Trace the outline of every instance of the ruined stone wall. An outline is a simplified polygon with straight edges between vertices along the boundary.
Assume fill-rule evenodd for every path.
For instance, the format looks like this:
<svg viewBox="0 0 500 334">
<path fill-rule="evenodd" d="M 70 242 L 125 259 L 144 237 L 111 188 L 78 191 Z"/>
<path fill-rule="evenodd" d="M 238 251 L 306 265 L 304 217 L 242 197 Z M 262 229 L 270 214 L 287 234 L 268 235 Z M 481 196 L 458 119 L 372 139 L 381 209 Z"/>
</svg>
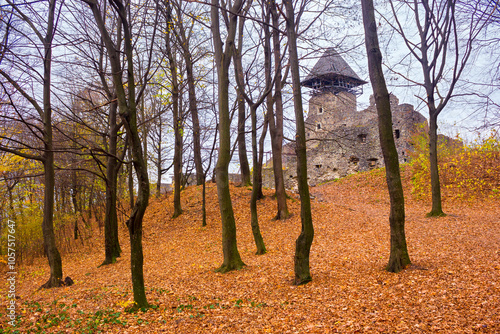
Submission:
<svg viewBox="0 0 500 334">
<path fill-rule="evenodd" d="M 383 156 L 380 146 L 378 128 L 378 121 L 374 99 L 370 98 L 370 107 L 358 113 L 355 108 L 357 98 L 352 94 L 344 92 L 336 94 L 326 92 L 311 97 L 308 116 L 306 122 L 308 126 L 306 130 L 308 171 L 309 184 L 313 186 L 349 175 L 361 171 L 366 171 L 384 166 Z M 412 147 L 410 140 L 413 135 L 426 120 L 424 116 L 414 110 L 413 106 L 408 104 L 399 104 L 398 98 L 391 94 L 391 108 L 393 112 L 393 130 L 400 163 L 408 162 Z M 283 161 L 286 189 L 297 189 L 295 143 L 291 143 L 283 146 Z M 264 187 L 274 187 L 274 178 L 271 165 L 264 169 Z M 317 123 L 321 124 L 318 129 Z"/>
</svg>

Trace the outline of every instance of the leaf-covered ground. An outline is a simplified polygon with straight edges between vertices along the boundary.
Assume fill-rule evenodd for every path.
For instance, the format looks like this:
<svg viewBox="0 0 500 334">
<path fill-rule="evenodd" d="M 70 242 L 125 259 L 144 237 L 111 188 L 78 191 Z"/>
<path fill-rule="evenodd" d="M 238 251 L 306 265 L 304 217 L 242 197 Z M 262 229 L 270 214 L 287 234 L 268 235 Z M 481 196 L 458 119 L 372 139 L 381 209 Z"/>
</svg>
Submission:
<svg viewBox="0 0 500 334">
<path fill-rule="evenodd" d="M 293 217 L 285 221 L 274 221 L 275 205 L 271 190 L 265 190 L 266 198 L 259 202 L 259 220 L 268 251 L 265 255 L 256 256 L 250 225 L 250 189 L 231 187 L 238 232 L 238 246 L 247 268 L 222 275 L 213 271 L 222 263 L 221 230 L 215 184 L 208 184 L 208 227 L 201 228 L 201 187 L 191 187 L 182 193 L 184 214 L 174 220 L 170 218 L 173 212 L 171 197 L 151 201 L 144 224 L 145 279 L 148 301 L 155 306 L 146 312 L 128 313 L 124 310 L 132 304 L 128 236 L 125 226 L 121 226 L 122 257 L 115 264 L 97 268 L 104 258 L 102 234 L 96 231 L 90 245 L 63 257 L 64 274 L 74 278 L 75 286 L 37 291 L 48 277 L 48 267 L 44 258 L 23 266 L 17 288 L 20 332 L 102 333 L 341 333 L 352 332 L 421 333 L 436 332 L 447 333 L 500 332 L 500 207 L 498 198 L 459 202 L 445 198 L 444 208 L 448 216 L 443 218 L 425 218 L 429 208 L 427 201 L 412 200 L 409 176 L 405 176 L 407 237 L 412 266 L 398 274 L 384 272 L 389 254 L 388 198 L 382 171 L 361 174 L 311 189 L 315 232 L 310 261 L 313 281 L 305 286 L 292 286 L 294 243 L 300 231 L 300 211 L 298 195 L 292 194 L 289 204 Z M 1 328 L 10 331 L 3 314 Z M 2 285 L 2 305 L 6 303 L 6 291 Z"/>
</svg>

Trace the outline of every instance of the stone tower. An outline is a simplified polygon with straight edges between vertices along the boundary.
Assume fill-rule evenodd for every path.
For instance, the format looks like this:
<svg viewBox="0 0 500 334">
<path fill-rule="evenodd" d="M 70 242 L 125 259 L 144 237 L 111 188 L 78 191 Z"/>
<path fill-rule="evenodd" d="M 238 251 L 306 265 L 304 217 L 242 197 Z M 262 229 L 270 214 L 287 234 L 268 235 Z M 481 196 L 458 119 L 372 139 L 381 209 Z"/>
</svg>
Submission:
<svg viewBox="0 0 500 334">
<path fill-rule="evenodd" d="M 334 48 L 328 48 L 326 50 L 305 79 L 301 84 L 312 89 L 307 120 L 307 137 L 310 138 L 313 134 L 322 137 L 321 135 L 336 127 L 343 118 L 356 112 L 356 96 L 362 94 L 362 85 L 368 82 L 360 79 L 358 76 Z"/>
<path fill-rule="evenodd" d="M 309 185 L 314 186 L 358 172 L 365 171 L 384 166 L 379 140 L 377 112 L 373 98 L 370 99 L 370 105 L 366 110 L 356 111 L 356 98 L 362 91 L 362 86 L 366 81 L 361 80 L 341 56 L 332 48 L 328 48 L 301 84 L 312 89 L 309 101 L 309 112 L 305 121 L 306 127 L 307 162 Z M 427 120 L 409 104 L 400 104 L 396 96 L 390 93 L 390 99 L 394 131 L 394 137 L 400 163 L 408 162 L 410 158 L 409 154 L 413 149 L 411 141 L 413 134 L 423 129 L 419 125 Z M 296 164 L 295 143 L 291 142 L 283 146 L 283 163 L 286 188 L 296 189 Z M 264 186 L 274 187 L 271 165 L 265 165 L 264 170 Z"/>
</svg>

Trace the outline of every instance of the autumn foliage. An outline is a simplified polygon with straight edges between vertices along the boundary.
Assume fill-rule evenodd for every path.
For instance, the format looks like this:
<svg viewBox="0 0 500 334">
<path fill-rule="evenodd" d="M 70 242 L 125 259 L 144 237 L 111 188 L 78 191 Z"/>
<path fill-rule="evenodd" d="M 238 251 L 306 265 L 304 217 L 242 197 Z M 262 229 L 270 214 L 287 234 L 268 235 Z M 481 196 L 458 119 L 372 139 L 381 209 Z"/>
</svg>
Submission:
<svg viewBox="0 0 500 334">
<path fill-rule="evenodd" d="M 489 198 L 500 198 L 500 142 L 497 133 L 493 132 L 485 138 L 476 138 L 470 145 L 465 145 L 459 137 L 453 140 L 445 140 L 443 136 L 439 142 L 439 160 L 442 190 L 447 200 L 463 200 L 472 202 Z M 417 198 L 430 199 L 430 177 L 428 157 L 428 137 L 424 132 L 414 136 L 414 146 L 413 159 L 410 165 L 412 177 L 412 192 Z"/>
</svg>

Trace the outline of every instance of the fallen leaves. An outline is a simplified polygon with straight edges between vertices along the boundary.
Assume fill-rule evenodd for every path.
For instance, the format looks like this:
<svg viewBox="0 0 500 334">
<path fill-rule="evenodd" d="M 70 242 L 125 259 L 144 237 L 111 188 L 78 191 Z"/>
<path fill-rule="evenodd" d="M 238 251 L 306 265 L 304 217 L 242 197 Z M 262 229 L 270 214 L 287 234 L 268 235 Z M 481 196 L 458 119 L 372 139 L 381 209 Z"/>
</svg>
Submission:
<svg viewBox="0 0 500 334">
<path fill-rule="evenodd" d="M 293 196 L 289 203 L 293 216 L 285 221 L 273 221 L 276 206 L 271 190 L 265 190 L 266 197 L 259 202 L 259 222 L 269 253 L 256 257 L 250 223 L 250 190 L 232 186 L 232 199 L 237 220 L 239 250 L 247 268 L 221 275 L 212 271 L 222 263 L 221 230 L 215 185 L 208 183 L 207 194 L 208 227 L 201 227 L 201 187 L 190 187 L 182 193 L 184 213 L 175 220 L 171 219 L 173 208 L 170 197 L 152 201 L 146 215 L 144 231 L 145 279 L 148 301 L 156 307 L 145 312 L 126 313 L 133 300 L 130 278 L 129 244 L 125 226 L 121 224 L 120 239 L 124 253 L 115 264 L 97 268 L 104 258 L 102 237 L 97 230 L 91 248 L 64 255 L 63 270 L 75 280 L 75 286 L 36 291 L 46 278 L 46 260 L 40 258 L 32 265 L 24 265 L 18 292 L 22 297 L 18 304 L 21 332 L 62 332 L 153 333 L 241 332 L 252 333 L 337 333 L 354 332 L 407 333 L 430 332 L 500 332 L 500 232 L 498 200 L 470 203 L 446 202 L 445 209 L 449 216 L 442 218 L 426 218 L 427 207 L 424 202 L 413 200 L 410 196 L 410 183 L 406 174 L 406 229 L 412 266 L 397 275 L 383 271 L 389 256 L 388 200 L 382 173 L 364 173 L 341 181 L 310 189 L 318 200 L 313 201 L 313 220 L 316 233 L 311 252 L 311 272 L 314 280 L 306 286 L 292 286 L 294 243 L 300 231 L 300 202 Z"/>
</svg>

